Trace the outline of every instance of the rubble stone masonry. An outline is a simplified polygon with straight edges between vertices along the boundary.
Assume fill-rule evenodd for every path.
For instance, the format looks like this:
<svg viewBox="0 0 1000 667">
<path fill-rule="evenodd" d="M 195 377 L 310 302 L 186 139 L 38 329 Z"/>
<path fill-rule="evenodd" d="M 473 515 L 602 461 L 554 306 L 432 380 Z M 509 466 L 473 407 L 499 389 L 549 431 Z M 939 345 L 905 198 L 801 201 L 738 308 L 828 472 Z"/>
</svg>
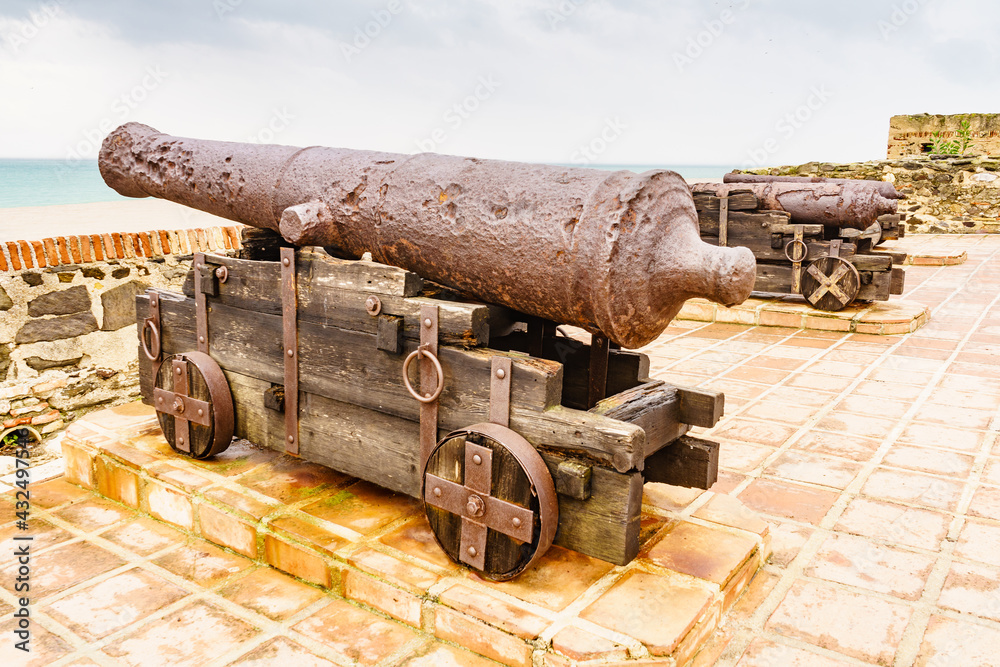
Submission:
<svg viewBox="0 0 1000 667">
<path fill-rule="evenodd" d="M 906 233 L 991 233 L 1000 231 L 1000 157 L 983 156 L 969 157 L 932 157 L 924 156 L 843 164 L 811 162 L 801 165 L 750 170 L 746 173 L 800 176 L 816 176 L 890 181 L 907 197 L 899 203 L 899 211 L 906 214 Z"/>
<path fill-rule="evenodd" d="M 114 233 L 48 238 L 36 241 L 0 241 L 0 431 L 17 426 L 31 426 L 44 435 L 60 430 L 67 422 L 96 407 L 114 405 L 134 400 L 139 397 L 134 296 L 151 286 L 179 291 L 195 251 L 224 253 L 241 247 L 238 226 L 183 230 L 164 230 L 136 233 Z"/>
</svg>

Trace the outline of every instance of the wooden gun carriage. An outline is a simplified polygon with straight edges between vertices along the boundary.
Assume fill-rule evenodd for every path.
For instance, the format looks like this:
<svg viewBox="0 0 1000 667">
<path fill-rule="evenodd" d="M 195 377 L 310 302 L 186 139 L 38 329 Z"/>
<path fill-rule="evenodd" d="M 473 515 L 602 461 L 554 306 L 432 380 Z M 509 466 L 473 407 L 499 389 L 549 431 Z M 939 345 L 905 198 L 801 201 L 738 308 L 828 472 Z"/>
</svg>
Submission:
<svg viewBox="0 0 1000 667">
<path fill-rule="evenodd" d="M 796 222 L 793 215 L 786 211 L 767 209 L 751 188 L 736 183 L 724 185 L 724 192 L 716 185 L 705 187 L 693 186 L 693 195 L 698 214 L 702 240 L 713 245 L 746 247 L 752 250 L 758 264 L 754 292 L 802 295 L 815 309 L 838 311 L 854 301 L 884 301 L 903 292 L 904 274 L 900 257 L 873 249 L 884 240 L 899 238 L 904 230 L 899 213 L 884 213 L 864 229 L 831 224 Z"/>
<path fill-rule="evenodd" d="M 248 228 L 244 259 L 197 253 L 182 294 L 152 289 L 137 297 L 142 395 L 156 410 L 165 436 L 174 449 L 197 458 L 222 452 L 234 435 L 272 449 L 285 451 L 424 501 L 431 527 L 447 555 L 497 580 L 514 577 L 554 543 L 619 565 L 629 562 L 638 552 L 643 483 L 648 481 L 707 488 L 717 480 L 718 444 L 686 435 L 690 426 L 713 427 L 723 412 L 721 393 L 684 388 L 648 378 L 649 360 L 645 354 L 622 350 L 597 335 L 590 344 L 560 334 L 555 324 L 502 307 L 466 301 L 409 271 L 368 261 L 335 259 L 318 248 L 279 247 L 277 234 Z"/>
<path fill-rule="evenodd" d="M 156 407 L 165 437 L 175 449 L 196 458 L 217 455 L 236 436 L 322 464 L 423 501 L 431 529 L 448 556 L 498 580 L 518 575 L 554 543 L 619 565 L 638 553 L 643 482 L 647 481 L 709 488 L 717 477 L 718 445 L 686 435 L 691 426 L 712 427 L 722 415 L 723 395 L 650 380 L 648 357 L 617 347 L 639 348 L 656 340 L 689 297 L 705 297 L 731 306 L 748 298 L 753 283 L 754 257 L 746 248 L 720 248 L 701 242 L 690 189 L 678 174 L 660 169 L 638 174 L 428 154 L 410 155 L 320 147 L 265 146 L 174 137 L 131 122 L 109 134 L 98 161 L 105 181 L 124 196 L 160 197 L 248 224 L 240 259 L 197 253 L 183 295 L 153 290 L 137 297 L 143 398 Z M 592 332 L 589 341 L 560 335 L 559 324 Z"/>
</svg>

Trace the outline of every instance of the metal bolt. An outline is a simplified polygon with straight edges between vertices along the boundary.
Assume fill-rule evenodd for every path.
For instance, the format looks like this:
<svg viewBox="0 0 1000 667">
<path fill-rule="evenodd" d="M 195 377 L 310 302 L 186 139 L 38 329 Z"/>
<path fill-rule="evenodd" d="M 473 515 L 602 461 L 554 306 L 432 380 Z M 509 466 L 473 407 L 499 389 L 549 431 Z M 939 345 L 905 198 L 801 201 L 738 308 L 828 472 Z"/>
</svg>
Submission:
<svg viewBox="0 0 1000 667">
<path fill-rule="evenodd" d="M 480 497 L 474 494 L 473 494 L 468 497 L 466 509 L 469 516 L 476 517 L 481 517 L 484 513 L 486 508 L 484 500 Z"/>
<path fill-rule="evenodd" d="M 477 455 L 474 455 L 472 460 L 476 465 L 480 465 L 482 463 L 482 459 L 480 455 L 476 454 Z"/>
<path fill-rule="evenodd" d="M 514 527 L 520 527 L 522 522 L 521 521 L 518 517 L 514 517 L 513 519 L 512 517 L 512 523 Z"/>
<path fill-rule="evenodd" d="M 180 398 L 176 398 L 173 403 L 173 410 L 178 413 L 183 414 L 185 407 L 184 402 Z"/>
<path fill-rule="evenodd" d="M 290 265 L 290 261 L 287 257 L 282 260 L 282 264 L 287 267 L 288 266 Z"/>
<path fill-rule="evenodd" d="M 439 487 L 435 487 L 433 490 L 433 494 L 435 497 L 439 497 L 442 495 L 442 491 Z"/>
<path fill-rule="evenodd" d="M 428 328 L 432 327 L 432 320 L 429 318 L 425 318 L 423 322 L 424 326 Z"/>
<path fill-rule="evenodd" d="M 288 349 L 287 351 L 287 355 L 290 357 L 294 356 L 294 350 L 292 349 Z"/>
<path fill-rule="evenodd" d="M 178 444 L 179 444 L 183 445 L 185 440 L 184 439 L 182 436 L 179 436 L 177 440 L 178 440 Z"/>
<path fill-rule="evenodd" d="M 161 395 L 159 398 L 158 396 L 157 402 L 161 404 L 163 403 L 163 398 Z"/>
<path fill-rule="evenodd" d="M 368 314 L 374 317 L 378 315 L 381 311 L 382 304 L 378 297 L 373 295 L 368 297 L 365 303 L 365 307 Z"/>
<path fill-rule="evenodd" d="M 199 336 L 199 342 L 204 343 L 205 341 L 205 337 L 203 336 Z"/>
<path fill-rule="evenodd" d="M 504 369 L 500 368 L 496 370 L 496 376 L 498 379 L 502 379 L 506 376 Z"/>
<path fill-rule="evenodd" d="M 178 375 L 180 375 L 182 372 L 181 367 L 180 369 L 179 367 L 175 369 L 175 373 Z"/>
<path fill-rule="evenodd" d="M 478 553 L 478 552 L 476 548 L 472 546 L 471 546 L 467 549 L 468 553 L 471 557 L 475 557 Z"/>
<path fill-rule="evenodd" d="M 288 442 L 290 443 L 294 442 L 294 436 L 292 435 L 288 435 L 287 438 Z"/>
<path fill-rule="evenodd" d="M 204 410 L 202 409 L 198 409 L 198 415 L 199 417 L 204 415 Z"/>
</svg>

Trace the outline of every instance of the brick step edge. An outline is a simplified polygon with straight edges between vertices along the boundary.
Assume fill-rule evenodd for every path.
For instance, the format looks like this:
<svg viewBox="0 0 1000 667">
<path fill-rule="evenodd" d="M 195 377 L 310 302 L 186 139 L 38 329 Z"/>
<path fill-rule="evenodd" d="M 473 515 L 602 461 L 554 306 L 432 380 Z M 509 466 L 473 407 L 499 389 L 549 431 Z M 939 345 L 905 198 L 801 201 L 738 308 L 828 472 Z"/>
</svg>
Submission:
<svg viewBox="0 0 1000 667">
<path fill-rule="evenodd" d="M 909 253 L 904 264 L 916 266 L 952 266 L 964 264 L 967 260 L 967 252 L 963 251 L 961 253 L 955 254 L 932 253 L 926 254 L 922 254 L 918 252 Z"/>
<path fill-rule="evenodd" d="M 678 320 L 739 324 L 751 326 L 772 326 L 811 330 L 878 335 L 900 335 L 916 331 L 930 320 L 930 309 L 922 304 L 904 301 L 877 302 L 868 306 L 850 307 L 838 312 L 829 312 L 814 309 L 802 303 L 788 302 L 784 296 L 772 299 L 751 298 L 742 304 L 729 308 L 700 298 L 688 299 L 677 316 Z"/>
<path fill-rule="evenodd" d="M 171 255 L 188 255 L 197 252 L 236 250 L 241 248 L 240 232 L 242 225 L 172 230 L 158 230 L 122 233 L 116 232 L 86 235 L 53 237 L 31 241 L 21 240 L 0 242 L 0 273 L 21 271 L 26 269 L 56 267 L 61 265 L 80 264 L 118 259 L 155 258 Z"/>
<path fill-rule="evenodd" d="M 567 626 L 563 612 L 548 612 L 547 628 L 539 633 L 509 628 L 448 605 L 440 598 L 453 584 L 461 586 L 470 580 L 468 573 L 400 562 L 411 574 L 403 579 L 376 571 L 363 560 L 374 552 L 366 538 L 332 553 L 323 546 L 273 527 L 276 519 L 303 514 L 277 502 L 258 519 L 230 503 L 224 503 L 211 493 L 214 488 L 232 490 L 231 481 L 196 466 L 183 466 L 184 461 L 162 459 L 129 446 L 129 438 L 160 435 L 156 418 L 138 419 L 118 433 L 87 427 L 91 416 L 70 426 L 62 443 L 66 480 L 194 537 L 205 540 L 250 559 L 263 566 L 271 567 L 408 625 L 426 636 L 458 644 L 473 652 L 510 665 L 544 664 L 561 667 L 577 664 L 553 648 L 551 635 Z M 771 553 L 769 536 L 755 535 L 723 523 L 717 527 L 758 539 L 758 545 L 743 563 L 732 571 L 724 586 L 700 580 L 699 585 L 713 589 L 712 600 L 678 641 L 671 655 L 652 657 L 638 639 L 612 632 L 623 641 L 620 659 L 639 658 L 638 664 L 686 664 L 701 649 L 746 590 Z M 636 561 L 615 576 L 623 578 L 629 573 L 655 573 Z M 436 583 L 424 586 L 413 583 L 423 574 Z M 211 485 L 194 488 L 197 477 L 211 480 Z M 375 558 L 396 559 L 383 551 L 376 551 Z M 530 603 L 522 603 L 526 613 L 532 613 Z M 259 505 L 262 498 L 248 498 Z M 534 607 L 536 614 L 547 613 Z"/>
</svg>

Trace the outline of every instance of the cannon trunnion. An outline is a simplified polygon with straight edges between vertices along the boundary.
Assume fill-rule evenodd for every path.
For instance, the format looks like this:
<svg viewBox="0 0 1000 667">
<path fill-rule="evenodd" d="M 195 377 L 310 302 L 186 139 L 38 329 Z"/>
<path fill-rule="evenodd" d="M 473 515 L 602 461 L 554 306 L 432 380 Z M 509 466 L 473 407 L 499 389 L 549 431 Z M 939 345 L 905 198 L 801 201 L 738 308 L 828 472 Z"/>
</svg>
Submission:
<svg viewBox="0 0 1000 667">
<path fill-rule="evenodd" d="M 564 335 L 553 323 L 497 306 L 472 302 L 407 270 L 367 261 L 337 259 L 316 248 L 288 248 L 275 236 L 268 259 L 242 259 L 197 253 L 183 294 L 152 290 L 136 297 L 140 336 L 140 373 L 143 399 L 155 407 L 166 438 L 177 451 L 198 458 L 221 453 L 234 435 L 269 448 L 284 451 L 423 500 L 430 525 L 446 554 L 495 580 L 517 576 L 555 544 L 618 564 L 626 564 L 638 554 L 642 484 L 648 480 L 708 489 L 717 476 L 718 444 L 685 435 L 690 425 L 712 427 L 722 415 L 722 394 L 673 386 L 647 377 L 650 363 L 644 354 L 619 349 L 598 335 L 588 343 Z"/>
</svg>

